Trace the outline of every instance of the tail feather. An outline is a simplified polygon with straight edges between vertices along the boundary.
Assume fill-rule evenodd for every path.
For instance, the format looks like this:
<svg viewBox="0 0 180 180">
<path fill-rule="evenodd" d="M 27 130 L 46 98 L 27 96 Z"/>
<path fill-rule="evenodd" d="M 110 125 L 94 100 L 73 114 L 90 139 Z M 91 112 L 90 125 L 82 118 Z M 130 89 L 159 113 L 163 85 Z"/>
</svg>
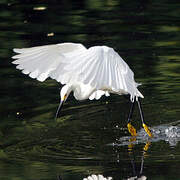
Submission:
<svg viewBox="0 0 180 180">
<path fill-rule="evenodd" d="M 139 97 L 144 98 L 144 97 L 140 91 L 138 89 L 136 93 L 137 95 L 135 96 Z"/>
</svg>

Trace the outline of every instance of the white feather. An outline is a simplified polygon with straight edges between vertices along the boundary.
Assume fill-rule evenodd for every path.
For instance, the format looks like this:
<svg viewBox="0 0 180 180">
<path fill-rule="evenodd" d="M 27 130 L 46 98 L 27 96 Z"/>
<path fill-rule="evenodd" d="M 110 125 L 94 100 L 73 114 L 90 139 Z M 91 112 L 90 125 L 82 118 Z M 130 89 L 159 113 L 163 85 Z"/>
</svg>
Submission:
<svg viewBox="0 0 180 180">
<path fill-rule="evenodd" d="M 111 48 L 104 46 L 96 46 L 86 49 L 82 44 L 70 43 L 60 43 L 62 44 L 39 46 L 30 48 L 14 49 L 14 52 L 19 53 L 19 54 L 12 57 L 15 61 L 11 62 L 17 65 L 16 68 L 22 70 L 22 73 L 27 74 L 32 78 L 35 78 L 40 81 L 43 81 L 49 77 L 54 79 L 63 84 L 71 84 L 79 82 L 90 87 L 92 94 L 89 95 L 89 99 L 99 99 L 103 95 L 111 93 L 122 94 L 131 94 L 131 100 L 134 100 L 134 97 L 143 97 L 143 95 L 139 92 L 137 88 L 137 84 L 134 80 L 134 74 L 129 67 L 117 53 Z"/>
<path fill-rule="evenodd" d="M 112 180 L 112 177 L 107 177 L 107 178 L 100 174 L 98 175 L 94 175 L 93 173 L 93 175 L 86 177 L 88 178 L 83 178 L 83 180 Z"/>
</svg>

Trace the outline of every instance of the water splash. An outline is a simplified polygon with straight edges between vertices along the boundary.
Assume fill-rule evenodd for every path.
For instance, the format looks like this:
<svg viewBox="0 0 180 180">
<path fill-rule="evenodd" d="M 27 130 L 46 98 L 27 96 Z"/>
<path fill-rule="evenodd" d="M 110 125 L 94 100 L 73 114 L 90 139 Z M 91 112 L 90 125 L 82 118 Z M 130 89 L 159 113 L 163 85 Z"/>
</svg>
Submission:
<svg viewBox="0 0 180 180">
<path fill-rule="evenodd" d="M 170 146 L 176 146 L 177 144 L 180 140 L 180 121 L 175 122 L 170 124 L 161 125 L 157 126 L 151 128 L 151 131 L 153 135 L 153 138 L 150 138 L 144 130 L 143 128 L 138 131 L 137 133 L 136 140 L 132 142 L 132 140 L 131 142 L 132 136 L 124 136 L 120 138 L 114 143 L 113 143 L 110 145 L 123 146 L 128 145 L 134 143 L 132 144 L 137 144 L 146 143 L 147 141 L 152 142 L 157 142 L 162 140 L 168 142 Z"/>
</svg>

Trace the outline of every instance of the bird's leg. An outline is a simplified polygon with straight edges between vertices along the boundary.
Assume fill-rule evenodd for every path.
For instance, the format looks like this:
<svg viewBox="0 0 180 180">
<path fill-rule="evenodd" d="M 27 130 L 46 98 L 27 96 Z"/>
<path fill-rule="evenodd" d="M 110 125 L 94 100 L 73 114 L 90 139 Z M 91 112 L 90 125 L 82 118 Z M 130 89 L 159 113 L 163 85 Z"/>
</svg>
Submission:
<svg viewBox="0 0 180 180">
<path fill-rule="evenodd" d="M 59 174 L 57 177 L 57 180 L 62 180 L 61 176 Z"/>
<path fill-rule="evenodd" d="M 128 124 L 127 125 L 129 133 L 133 136 L 137 136 L 136 130 L 131 124 L 132 115 L 134 110 L 135 101 L 130 103 L 132 104 L 131 105 L 128 117 Z"/>
<path fill-rule="evenodd" d="M 141 103 L 139 98 L 137 101 L 138 105 L 141 118 L 143 127 L 147 134 L 151 137 L 153 136 L 150 130 L 146 124 L 145 125 L 144 118 L 144 114 L 143 113 Z"/>
</svg>

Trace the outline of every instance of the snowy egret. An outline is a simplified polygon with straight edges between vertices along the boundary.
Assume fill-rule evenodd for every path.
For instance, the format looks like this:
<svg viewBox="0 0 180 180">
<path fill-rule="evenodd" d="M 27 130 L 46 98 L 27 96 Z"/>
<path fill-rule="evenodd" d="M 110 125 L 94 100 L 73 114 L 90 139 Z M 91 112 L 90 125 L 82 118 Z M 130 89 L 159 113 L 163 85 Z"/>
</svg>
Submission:
<svg viewBox="0 0 180 180">
<path fill-rule="evenodd" d="M 11 57 L 16 60 L 11 63 L 17 64 L 16 68 L 22 70 L 22 73 L 27 74 L 32 78 L 35 78 L 40 81 L 44 81 L 49 77 L 56 80 L 64 85 L 61 90 L 60 94 L 61 98 L 60 104 L 57 111 L 56 116 L 57 117 L 59 111 L 71 92 L 73 92 L 74 97 L 78 100 L 91 99 L 99 99 L 102 95 L 108 96 L 112 93 L 120 95 L 126 94 L 130 94 L 130 99 L 132 103 L 128 119 L 128 129 L 130 133 L 134 136 L 136 135 L 136 130 L 131 124 L 132 115 L 134 107 L 135 102 L 137 102 L 139 109 L 143 126 L 148 135 L 152 137 L 152 135 L 148 127 L 144 122 L 144 118 L 139 98 L 143 98 L 143 96 L 137 88 L 139 84 L 135 82 L 134 78 L 134 74 L 130 68 L 118 54 L 114 49 L 106 46 L 95 46 L 88 49 L 81 44 L 75 43 L 59 43 L 61 44 L 47 45 L 29 48 L 13 49 L 15 52 L 20 54 Z"/>
</svg>

